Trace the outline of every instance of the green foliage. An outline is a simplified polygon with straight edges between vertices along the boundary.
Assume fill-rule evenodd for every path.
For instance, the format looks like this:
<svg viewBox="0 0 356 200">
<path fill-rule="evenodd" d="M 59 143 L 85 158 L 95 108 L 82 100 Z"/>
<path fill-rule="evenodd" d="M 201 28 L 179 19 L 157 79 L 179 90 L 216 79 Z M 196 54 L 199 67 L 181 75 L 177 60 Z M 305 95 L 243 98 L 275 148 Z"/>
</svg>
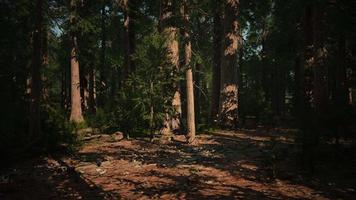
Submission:
<svg viewBox="0 0 356 200">
<path fill-rule="evenodd" d="M 134 58 L 137 70 L 125 80 L 113 103 L 114 109 L 110 123 L 111 127 L 123 131 L 127 134 L 135 135 L 146 130 L 154 131 L 159 129 L 163 120 L 165 113 L 172 113 L 173 111 L 171 100 L 173 95 L 173 83 L 180 79 L 178 75 L 173 75 L 172 70 L 173 67 L 167 57 L 166 41 L 163 36 L 157 33 L 150 34 L 152 35 L 144 37 L 141 44 L 137 46 Z"/>
<path fill-rule="evenodd" d="M 264 93 L 262 89 L 258 87 L 254 86 L 251 87 L 246 87 L 241 95 L 240 102 L 240 115 L 241 117 L 250 116 L 255 116 L 259 119 L 263 118 L 263 115 L 265 115 L 267 110 L 269 106 L 268 105 L 264 99 Z"/>
<path fill-rule="evenodd" d="M 56 150 L 59 146 L 63 145 L 67 147 L 67 150 L 72 151 L 76 150 L 80 143 L 78 139 L 78 134 L 77 136 L 76 130 L 83 128 L 84 124 L 77 125 L 73 124 L 68 121 L 68 117 L 66 113 L 61 108 L 53 106 L 48 106 L 43 108 L 42 117 L 43 128 L 42 133 L 43 133 L 42 138 L 43 144 L 46 149 L 51 150 Z"/>
</svg>

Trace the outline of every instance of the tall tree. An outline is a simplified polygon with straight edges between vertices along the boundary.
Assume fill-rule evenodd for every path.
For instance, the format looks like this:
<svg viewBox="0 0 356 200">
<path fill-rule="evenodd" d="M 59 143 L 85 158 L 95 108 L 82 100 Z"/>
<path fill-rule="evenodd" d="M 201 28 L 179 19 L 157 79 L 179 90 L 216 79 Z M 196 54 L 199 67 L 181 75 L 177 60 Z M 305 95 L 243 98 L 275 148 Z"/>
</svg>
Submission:
<svg viewBox="0 0 356 200">
<path fill-rule="evenodd" d="M 327 64 L 327 58 L 328 54 L 325 43 L 325 12 L 323 3 L 316 3 L 313 7 L 314 11 L 314 19 L 313 23 L 314 33 L 314 45 L 313 43 L 314 51 L 314 63 L 313 67 L 314 73 L 313 96 L 315 100 L 315 106 L 316 112 L 319 116 L 317 117 L 319 118 L 325 115 L 328 103 L 328 93 Z"/>
<path fill-rule="evenodd" d="M 89 91 L 89 96 L 88 101 L 89 111 L 91 114 L 95 114 L 96 112 L 96 81 L 95 70 L 93 66 L 93 64 L 92 63 L 89 67 L 89 79 L 88 83 Z"/>
<path fill-rule="evenodd" d="M 78 56 L 77 31 L 75 25 L 76 27 L 77 4 L 76 0 L 71 0 L 70 5 L 70 16 L 71 32 L 70 37 L 71 35 L 71 42 L 70 40 L 71 48 L 71 59 L 70 57 L 71 65 L 71 108 L 70 121 L 74 122 L 75 123 L 80 123 L 84 121 L 84 119 L 82 113 L 81 103 L 80 86 L 80 74 Z"/>
<path fill-rule="evenodd" d="M 216 0 L 214 6 L 214 13 L 213 40 L 213 61 L 212 82 L 212 86 L 211 107 L 211 120 L 215 120 L 218 114 L 219 110 L 220 86 L 220 77 L 221 69 L 222 47 L 222 41 L 223 31 L 222 27 L 223 17 L 223 8 L 222 6 L 223 4 L 221 0 Z"/>
<path fill-rule="evenodd" d="M 174 14 L 175 0 L 162 0 L 161 8 L 160 25 L 160 29 L 166 40 L 167 44 L 167 56 L 170 61 L 170 66 L 172 66 L 172 70 L 173 74 L 178 73 L 179 69 L 179 47 L 177 38 L 178 36 L 178 30 L 174 22 Z M 180 120 L 182 111 L 181 106 L 181 97 L 179 85 L 179 82 L 177 82 L 173 85 L 175 90 L 172 99 L 172 104 L 174 111 L 173 116 L 166 114 L 165 127 L 162 131 L 164 133 L 168 133 L 172 131 L 178 131 L 180 128 Z"/>
<path fill-rule="evenodd" d="M 238 88 L 238 67 L 237 63 L 239 44 L 240 44 L 239 25 L 238 19 L 239 15 L 239 0 L 225 0 L 225 15 L 224 24 L 225 34 L 224 39 L 223 60 L 221 68 L 220 98 L 219 113 L 219 119 L 221 124 L 228 127 L 236 127 L 238 120 Z"/>
<path fill-rule="evenodd" d="M 42 26 L 43 16 L 43 0 L 37 0 L 35 10 L 35 26 L 33 32 L 33 52 L 31 66 L 31 75 L 30 82 L 31 80 L 30 89 L 30 110 L 29 133 L 31 140 L 39 138 L 41 133 L 40 110 L 41 88 L 41 77 L 42 55 L 41 56 L 42 48 L 42 44 L 43 30 Z"/>
<path fill-rule="evenodd" d="M 106 10 L 107 6 L 107 0 L 102 0 L 101 4 L 101 23 L 101 36 L 100 41 L 101 45 L 100 54 L 100 63 L 101 67 L 99 69 L 100 80 L 99 84 L 100 88 L 100 94 L 98 98 L 98 104 L 102 106 L 103 105 L 104 105 L 107 98 L 108 92 L 108 80 L 109 72 L 108 67 L 106 62 L 107 46 L 107 26 L 106 28 L 107 14 Z"/>
<path fill-rule="evenodd" d="M 129 75 L 131 73 L 135 71 L 135 67 L 134 62 L 132 57 L 135 51 L 135 31 L 134 27 L 135 15 L 135 9 L 137 9 L 137 4 L 136 0 L 123 0 L 122 5 L 124 12 L 124 50 L 125 48 L 124 57 L 124 67 L 123 78 L 126 79 Z"/>
<path fill-rule="evenodd" d="M 326 110 L 328 102 L 327 86 L 328 84 L 326 66 L 326 58 L 327 54 L 324 39 L 324 13 L 322 3 L 316 2 L 309 2 L 305 4 L 304 19 L 304 40 L 305 44 L 304 55 L 304 68 L 303 72 L 304 78 L 303 85 L 304 91 L 303 98 L 304 100 L 302 114 L 300 116 L 302 120 L 302 125 L 304 133 L 303 144 L 303 150 L 304 164 L 313 174 L 314 170 L 315 148 L 319 141 L 321 123 L 326 114 Z"/>
<path fill-rule="evenodd" d="M 49 58 L 48 41 L 49 37 L 48 26 L 48 19 L 45 19 L 42 26 L 42 35 L 43 33 L 42 40 L 42 63 L 41 67 L 43 71 L 48 68 L 49 64 Z M 49 103 L 49 88 L 48 81 L 49 81 L 45 74 L 46 73 L 42 73 L 42 83 L 43 81 L 42 90 L 42 98 L 45 103 Z"/>
<path fill-rule="evenodd" d="M 195 117 L 194 102 L 193 75 L 191 62 L 191 58 L 192 52 L 191 45 L 189 22 L 189 18 L 187 0 L 183 0 L 181 7 L 181 10 L 183 18 L 183 24 L 184 22 L 182 33 L 183 33 L 184 51 L 184 66 L 186 69 L 186 81 L 187 103 L 187 119 L 188 131 L 187 135 L 189 144 L 195 140 Z"/>
</svg>

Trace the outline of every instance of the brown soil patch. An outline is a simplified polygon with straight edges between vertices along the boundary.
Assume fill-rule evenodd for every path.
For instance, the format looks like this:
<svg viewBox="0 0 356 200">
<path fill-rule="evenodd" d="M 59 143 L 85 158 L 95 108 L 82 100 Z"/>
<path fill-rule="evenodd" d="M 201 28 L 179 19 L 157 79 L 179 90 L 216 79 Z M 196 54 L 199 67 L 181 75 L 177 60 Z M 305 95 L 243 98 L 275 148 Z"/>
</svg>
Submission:
<svg viewBox="0 0 356 200">
<path fill-rule="evenodd" d="M 113 137 L 96 137 L 83 146 L 77 155 L 69 156 L 48 156 L 35 160 L 19 163 L 11 168 L 2 172 L 3 179 L 0 185 L 0 199 L 352 199 L 356 196 L 353 176 L 345 176 L 345 170 L 340 179 L 336 176 L 315 178 L 308 180 L 301 176 L 297 163 L 293 134 L 259 134 L 255 131 L 244 131 L 232 132 L 225 131 L 198 135 L 196 144 L 190 145 L 183 143 L 181 138 L 177 137 L 174 141 L 168 144 L 160 144 L 152 143 L 145 139 L 117 140 Z M 319 171 L 326 168 L 330 169 L 326 166 Z"/>
</svg>

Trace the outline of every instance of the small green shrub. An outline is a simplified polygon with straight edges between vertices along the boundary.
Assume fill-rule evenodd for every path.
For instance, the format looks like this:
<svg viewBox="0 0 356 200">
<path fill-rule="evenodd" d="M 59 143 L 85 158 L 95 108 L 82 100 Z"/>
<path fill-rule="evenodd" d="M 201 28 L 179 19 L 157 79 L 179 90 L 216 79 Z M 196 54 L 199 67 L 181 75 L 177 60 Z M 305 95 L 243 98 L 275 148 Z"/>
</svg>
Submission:
<svg viewBox="0 0 356 200">
<path fill-rule="evenodd" d="M 165 113 L 172 113 L 173 111 L 171 100 L 173 95 L 173 87 L 174 83 L 180 80 L 179 76 L 172 72 L 173 67 L 167 59 L 167 53 L 166 42 L 160 34 L 156 33 L 144 37 L 142 43 L 137 47 L 134 57 L 137 70 L 129 76 L 124 82 L 120 90 L 117 94 L 114 101 L 114 108 L 112 112 L 109 121 L 110 126 L 130 135 L 138 135 L 142 133 L 153 133 L 154 131 L 159 129 L 162 123 Z"/>
<path fill-rule="evenodd" d="M 66 146 L 68 151 L 75 151 L 80 144 L 78 137 L 75 130 L 79 129 L 83 127 L 87 127 L 85 123 L 77 125 L 69 122 L 67 114 L 60 108 L 47 106 L 42 113 L 42 127 L 43 125 L 42 134 L 42 139 L 44 147 L 49 150 L 54 150 L 61 146 Z"/>
</svg>

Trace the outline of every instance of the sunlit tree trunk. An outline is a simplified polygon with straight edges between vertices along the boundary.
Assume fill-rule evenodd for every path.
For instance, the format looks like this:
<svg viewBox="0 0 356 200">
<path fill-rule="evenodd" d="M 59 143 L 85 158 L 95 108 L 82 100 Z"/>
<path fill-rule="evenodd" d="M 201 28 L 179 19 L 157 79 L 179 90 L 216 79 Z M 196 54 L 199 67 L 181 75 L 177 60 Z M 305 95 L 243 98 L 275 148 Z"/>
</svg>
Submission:
<svg viewBox="0 0 356 200">
<path fill-rule="evenodd" d="M 223 6 L 222 8 L 223 3 L 221 0 L 217 0 L 214 6 L 214 17 L 213 38 L 213 61 L 212 82 L 212 86 L 211 107 L 211 121 L 212 121 L 216 120 L 219 110 L 220 86 L 220 77 L 221 69 L 222 47 L 222 43 L 223 27 L 222 23 L 223 19 Z"/>
<path fill-rule="evenodd" d="M 161 9 L 160 24 L 160 28 L 163 34 L 166 38 L 168 51 L 167 55 L 170 60 L 171 67 L 173 66 L 172 70 L 174 74 L 178 72 L 179 68 L 179 48 L 177 39 L 178 33 L 178 29 L 174 26 L 172 20 L 173 14 L 174 0 L 162 0 Z M 179 82 L 174 84 L 174 93 L 172 99 L 172 104 L 174 111 L 173 116 L 169 116 L 167 112 L 164 123 L 164 128 L 160 131 L 164 134 L 169 135 L 171 131 L 179 131 L 181 124 L 180 119 L 181 121 L 181 115 L 182 111 L 181 106 L 181 96 L 179 86 Z"/>
<path fill-rule="evenodd" d="M 71 85 L 71 108 L 70 121 L 76 123 L 80 123 L 84 121 L 84 119 L 82 115 L 81 100 L 80 91 L 80 78 L 79 63 L 77 55 L 78 49 L 77 42 L 77 38 L 76 31 L 71 31 Z M 76 20 L 75 22 L 76 8 L 76 2 L 75 0 L 71 0 L 70 7 L 71 5 L 71 14 L 70 18 L 71 26 L 75 26 Z"/>
<path fill-rule="evenodd" d="M 89 95 L 89 74 L 84 72 L 83 68 L 86 68 L 82 66 L 81 69 L 80 74 L 81 76 L 80 81 L 81 87 L 80 85 L 81 97 L 82 109 L 85 111 L 89 109 L 88 105 Z"/>
<path fill-rule="evenodd" d="M 43 0 L 36 0 L 35 17 L 35 27 L 33 33 L 33 52 L 31 65 L 30 92 L 29 90 L 30 96 L 30 108 L 29 135 L 32 141 L 39 138 L 41 134 L 40 111 L 41 87 L 41 73 L 42 59 L 41 55 L 43 30 L 42 28 L 43 14 Z"/>
<path fill-rule="evenodd" d="M 223 58 L 221 70 L 220 98 L 219 115 L 219 120 L 222 125 L 226 127 L 232 128 L 236 127 L 238 120 L 238 80 L 238 67 L 237 62 L 238 54 L 238 50 L 240 42 L 238 17 L 239 15 L 239 0 L 225 0 L 225 18 L 224 22 L 225 30 L 225 41 L 223 53 Z"/>
<path fill-rule="evenodd" d="M 187 135 L 189 144 L 195 140 L 195 119 L 194 100 L 194 96 L 193 75 L 191 61 L 191 57 L 192 53 L 190 36 L 189 31 L 190 31 L 189 22 L 189 18 L 187 0 L 183 0 L 182 5 L 181 11 L 182 13 L 184 23 L 183 30 L 184 54 L 184 66 L 186 69 L 186 81 L 187 103 L 187 123 L 188 131 Z"/>
</svg>

